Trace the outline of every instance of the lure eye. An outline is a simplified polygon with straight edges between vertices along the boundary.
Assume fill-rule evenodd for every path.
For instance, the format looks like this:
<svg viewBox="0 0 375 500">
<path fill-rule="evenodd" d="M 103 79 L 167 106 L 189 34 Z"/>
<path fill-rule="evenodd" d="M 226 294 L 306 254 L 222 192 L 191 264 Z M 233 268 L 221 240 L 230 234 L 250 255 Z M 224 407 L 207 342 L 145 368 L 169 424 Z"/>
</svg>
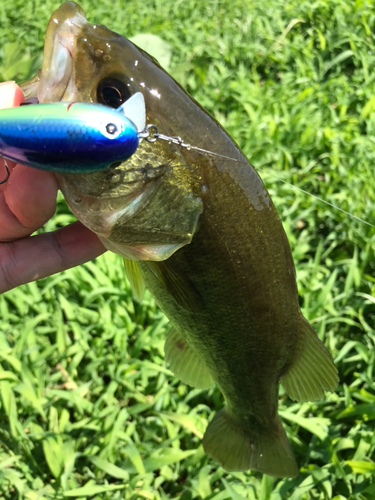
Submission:
<svg viewBox="0 0 375 500">
<path fill-rule="evenodd" d="M 131 90 L 129 86 L 125 83 L 115 78 L 106 78 L 101 81 L 98 87 L 97 92 L 97 101 L 105 105 L 115 108 L 117 108 L 123 104 L 127 99 L 131 97 Z"/>
<path fill-rule="evenodd" d="M 106 130 L 110 135 L 114 135 L 117 131 L 118 129 L 116 125 L 112 123 L 110 123 L 106 125 Z"/>
</svg>

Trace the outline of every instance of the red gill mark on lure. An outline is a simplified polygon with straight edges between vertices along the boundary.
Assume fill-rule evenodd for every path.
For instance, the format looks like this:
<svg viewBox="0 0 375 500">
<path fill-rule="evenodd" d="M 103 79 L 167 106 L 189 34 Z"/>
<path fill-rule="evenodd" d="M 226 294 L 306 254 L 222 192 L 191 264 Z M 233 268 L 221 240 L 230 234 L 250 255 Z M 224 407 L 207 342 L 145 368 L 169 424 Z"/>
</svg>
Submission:
<svg viewBox="0 0 375 500">
<path fill-rule="evenodd" d="M 69 112 L 70 109 L 73 104 L 76 104 L 76 102 L 73 102 L 69 104 L 67 108 L 67 112 Z"/>
</svg>

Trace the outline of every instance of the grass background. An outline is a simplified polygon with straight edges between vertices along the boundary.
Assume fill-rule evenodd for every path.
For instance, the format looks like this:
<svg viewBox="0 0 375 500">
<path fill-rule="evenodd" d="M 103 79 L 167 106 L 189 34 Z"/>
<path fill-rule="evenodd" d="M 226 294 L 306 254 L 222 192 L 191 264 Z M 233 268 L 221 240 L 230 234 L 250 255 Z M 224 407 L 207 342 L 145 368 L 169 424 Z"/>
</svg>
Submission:
<svg viewBox="0 0 375 500">
<path fill-rule="evenodd" d="M 200 444 L 207 422 L 222 405 L 218 389 L 197 391 L 175 380 L 163 361 L 163 346 L 168 323 L 149 294 L 141 305 L 133 300 L 119 257 L 107 254 L 83 266 L 9 292 L 0 297 L 0 498 L 38 500 L 74 498 L 106 499 L 203 499 L 316 500 L 375 499 L 375 450 L 374 323 L 375 310 L 374 229 L 335 210 L 273 178 L 271 174 L 323 198 L 375 225 L 374 199 L 375 123 L 375 13 L 372 1 L 359 0 L 209 0 L 102 0 L 95 6 L 87 0 L 81 2 L 89 21 L 104 24 L 127 37 L 152 32 L 171 46 L 170 73 L 223 124 L 261 172 L 285 226 L 294 255 L 303 311 L 333 355 L 341 375 L 338 391 L 319 402 L 296 404 L 281 394 L 280 413 L 301 469 L 296 479 L 278 480 L 255 472 L 228 474 L 206 457 Z M 0 79 L 24 79 L 39 66 L 47 20 L 59 2 L 48 0 L 14 0 L 0 5 Z M 55 216 L 43 229 L 48 231 L 74 220 L 61 199 Z"/>
</svg>

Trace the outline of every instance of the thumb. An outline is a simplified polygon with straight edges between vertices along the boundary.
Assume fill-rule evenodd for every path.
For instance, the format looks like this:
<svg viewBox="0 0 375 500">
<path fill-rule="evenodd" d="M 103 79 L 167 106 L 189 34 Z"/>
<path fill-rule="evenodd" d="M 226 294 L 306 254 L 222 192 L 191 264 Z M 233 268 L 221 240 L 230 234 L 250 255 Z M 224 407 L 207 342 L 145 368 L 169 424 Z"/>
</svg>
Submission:
<svg viewBox="0 0 375 500">
<path fill-rule="evenodd" d="M 19 86 L 13 81 L 8 82 L 0 83 L 0 109 L 10 108 L 19 106 L 24 101 L 24 97 L 22 92 Z"/>
</svg>

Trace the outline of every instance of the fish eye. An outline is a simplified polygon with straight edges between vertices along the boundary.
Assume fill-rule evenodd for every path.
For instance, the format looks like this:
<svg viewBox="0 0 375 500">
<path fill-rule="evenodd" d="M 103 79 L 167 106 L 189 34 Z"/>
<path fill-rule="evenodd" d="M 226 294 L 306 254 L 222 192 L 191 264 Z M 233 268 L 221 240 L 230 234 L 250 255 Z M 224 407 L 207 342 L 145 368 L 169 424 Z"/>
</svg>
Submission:
<svg viewBox="0 0 375 500">
<path fill-rule="evenodd" d="M 116 125 L 112 123 L 108 123 L 106 126 L 106 131 L 110 134 L 112 135 L 116 133 L 117 131 L 118 130 Z"/>
<path fill-rule="evenodd" d="M 117 108 L 123 104 L 132 94 L 129 86 L 125 83 L 115 78 L 104 78 L 100 83 L 97 89 L 97 101 L 102 104 L 115 108 Z"/>
</svg>

